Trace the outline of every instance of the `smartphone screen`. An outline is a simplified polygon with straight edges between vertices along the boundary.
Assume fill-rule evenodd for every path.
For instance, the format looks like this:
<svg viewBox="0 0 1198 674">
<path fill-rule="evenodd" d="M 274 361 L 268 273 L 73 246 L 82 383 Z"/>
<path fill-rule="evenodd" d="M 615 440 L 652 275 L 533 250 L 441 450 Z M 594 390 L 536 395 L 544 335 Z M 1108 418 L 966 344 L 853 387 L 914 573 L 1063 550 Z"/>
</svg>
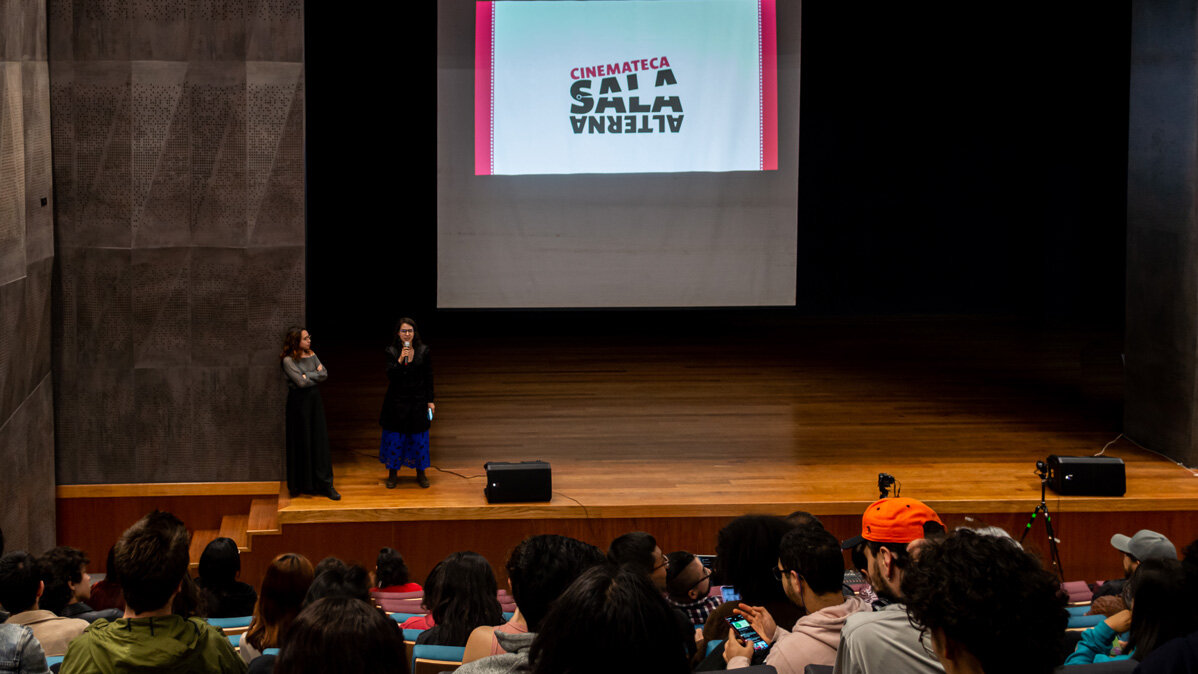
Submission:
<svg viewBox="0 0 1198 674">
<path fill-rule="evenodd" d="M 727 622 L 746 643 L 751 644 L 754 651 L 764 651 L 770 647 L 768 643 L 752 628 L 748 620 L 742 616 L 734 614 L 726 618 Z"/>
</svg>

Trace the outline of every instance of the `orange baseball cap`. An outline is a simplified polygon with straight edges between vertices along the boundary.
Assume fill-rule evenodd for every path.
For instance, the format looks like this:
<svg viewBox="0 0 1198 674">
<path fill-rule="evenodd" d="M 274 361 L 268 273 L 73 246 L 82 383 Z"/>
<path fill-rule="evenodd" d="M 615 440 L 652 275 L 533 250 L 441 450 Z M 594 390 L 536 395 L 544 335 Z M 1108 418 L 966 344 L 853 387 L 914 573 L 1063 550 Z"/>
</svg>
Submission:
<svg viewBox="0 0 1198 674">
<path fill-rule="evenodd" d="M 936 522 L 943 528 L 943 523 L 935 512 L 923 502 L 912 498 L 896 497 L 880 499 L 869 506 L 862 517 L 862 530 L 860 535 L 842 542 L 842 548 L 846 549 L 854 547 L 864 541 L 888 543 L 907 543 L 924 537 L 924 523 L 929 522 Z"/>
</svg>

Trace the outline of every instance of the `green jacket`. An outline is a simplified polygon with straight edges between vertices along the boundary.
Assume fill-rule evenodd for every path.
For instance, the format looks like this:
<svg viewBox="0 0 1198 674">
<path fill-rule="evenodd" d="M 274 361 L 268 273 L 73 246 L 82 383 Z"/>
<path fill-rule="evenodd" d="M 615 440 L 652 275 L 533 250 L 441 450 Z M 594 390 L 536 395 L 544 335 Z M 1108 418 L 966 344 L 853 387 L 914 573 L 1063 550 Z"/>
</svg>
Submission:
<svg viewBox="0 0 1198 674">
<path fill-rule="evenodd" d="M 82 634 L 71 641 L 61 667 L 60 674 L 126 674 L 153 672 L 185 674 L 198 673 L 221 673 L 244 674 L 248 668 L 225 636 L 217 629 L 198 618 L 185 619 L 174 615 L 156 618 L 120 619 L 114 621 L 96 620 Z"/>
</svg>

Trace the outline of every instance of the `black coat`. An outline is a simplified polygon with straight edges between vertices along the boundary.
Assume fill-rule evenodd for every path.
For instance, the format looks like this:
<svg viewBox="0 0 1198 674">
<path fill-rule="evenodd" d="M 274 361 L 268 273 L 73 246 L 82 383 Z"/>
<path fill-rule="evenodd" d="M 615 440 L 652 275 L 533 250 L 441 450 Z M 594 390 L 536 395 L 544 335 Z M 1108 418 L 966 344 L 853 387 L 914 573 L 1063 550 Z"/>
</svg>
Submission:
<svg viewBox="0 0 1198 674">
<path fill-rule="evenodd" d="M 427 403 L 434 402 L 433 375 L 428 346 L 422 344 L 417 348 L 412 363 L 400 364 L 398 360 L 401 349 L 394 345 L 386 348 L 387 365 L 386 372 L 389 382 L 380 417 L 380 423 L 385 430 L 409 434 L 422 433 L 430 428 Z"/>
</svg>

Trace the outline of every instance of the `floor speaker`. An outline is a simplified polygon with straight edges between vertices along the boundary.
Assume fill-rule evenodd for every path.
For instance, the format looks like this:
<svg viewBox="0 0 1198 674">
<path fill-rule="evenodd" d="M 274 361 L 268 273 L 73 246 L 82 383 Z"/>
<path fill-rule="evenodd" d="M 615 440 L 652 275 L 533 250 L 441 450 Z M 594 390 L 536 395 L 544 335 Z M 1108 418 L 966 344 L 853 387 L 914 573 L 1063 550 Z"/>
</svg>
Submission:
<svg viewBox="0 0 1198 674">
<path fill-rule="evenodd" d="M 552 490 L 551 470 L 549 462 L 539 461 L 516 462 L 488 462 L 484 464 L 487 482 L 484 492 L 489 503 L 535 502 L 547 502 L 551 500 Z"/>
<path fill-rule="evenodd" d="M 1113 457 L 1077 457 L 1050 455 L 1047 459 L 1049 487 L 1055 492 L 1062 495 L 1106 496 L 1123 496 L 1126 490 L 1125 466 L 1122 459 Z"/>
</svg>

